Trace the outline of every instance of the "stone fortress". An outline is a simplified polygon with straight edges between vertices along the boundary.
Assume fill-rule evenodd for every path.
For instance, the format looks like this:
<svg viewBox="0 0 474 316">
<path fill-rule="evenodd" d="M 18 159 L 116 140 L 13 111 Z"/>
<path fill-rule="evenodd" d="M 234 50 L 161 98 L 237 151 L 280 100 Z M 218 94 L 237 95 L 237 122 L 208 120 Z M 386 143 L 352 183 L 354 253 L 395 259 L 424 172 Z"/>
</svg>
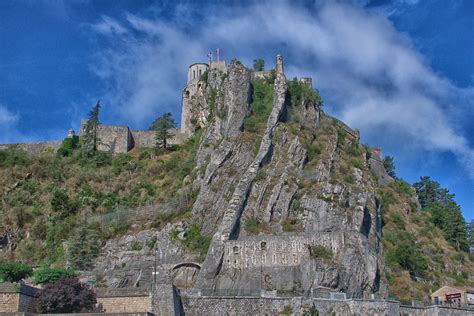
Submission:
<svg viewBox="0 0 474 316">
<path fill-rule="evenodd" d="M 469 315 L 470 311 L 437 306 L 426 308 L 417 308 L 409 306 L 401 306 L 399 302 L 382 298 L 368 297 L 351 297 L 345 293 L 335 292 L 328 288 L 321 288 L 320 292 L 301 295 L 285 295 L 274 290 L 260 287 L 257 292 L 216 292 L 211 288 L 207 288 L 204 277 L 201 284 L 196 282 L 199 275 L 212 270 L 212 247 L 217 249 L 221 246 L 223 254 L 219 269 L 232 275 L 235 271 L 250 270 L 258 278 L 265 273 L 295 273 L 297 267 L 304 266 L 311 260 L 309 247 L 316 245 L 322 246 L 337 254 L 357 232 L 333 231 L 324 231 L 308 234 L 286 235 L 266 235 L 250 236 L 234 239 L 229 232 L 234 231 L 236 227 L 227 227 L 227 225 L 239 225 L 235 222 L 222 221 L 222 239 L 211 245 L 211 249 L 203 263 L 189 262 L 176 263 L 166 258 L 175 256 L 175 248 L 168 245 L 161 248 L 169 250 L 170 254 L 159 255 L 160 263 L 157 268 L 155 252 L 155 270 L 140 271 L 139 280 L 149 279 L 145 286 L 153 285 L 149 296 L 143 295 L 147 310 L 162 315 L 222 315 L 224 310 L 227 315 L 276 315 L 289 306 L 295 311 L 300 311 L 315 305 L 322 315 Z M 181 129 L 172 129 L 173 138 L 169 143 L 180 144 L 193 134 L 196 126 L 205 124 L 210 113 L 196 102 L 194 96 L 203 94 L 202 77 L 208 75 L 210 70 L 216 69 L 226 75 L 229 70 L 224 60 L 210 60 L 209 63 L 196 63 L 189 66 L 187 76 L 187 82 L 182 91 Z M 136 148 L 156 146 L 154 131 L 132 130 L 127 126 L 100 124 L 98 131 L 99 144 L 97 150 L 113 154 L 126 153 Z M 371 169 L 377 176 L 379 184 L 383 185 L 392 180 L 386 173 L 382 162 L 380 150 L 375 148 L 368 162 Z M 0 145 L 0 149 L 16 146 L 32 154 L 37 154 L 48 148 L 57 149 L 61 141 L 50 142 Z M 252 72 L 252 78 L 268 78 L 276 73 L 284 75 L 282 55 L 277 55 L 275 70 Z M 359 131 L 351 128 L 339 120 L 335 120 L 336 124 L 355 140 L 359 140 Z M 302 83 L 312 88 L 312 78 L 299 78 Z M 184 274 L 188 274 L 180 286 L 175 280 Z M 81 121 L 80 135 L 86 121 Z M 250 280 L 252 287 L 259 280 Z M 74 136 L 74 131 L 69 131 L 68 137 Z M 127 302 L 125 297 L 120 301 Z"/>
</svg>

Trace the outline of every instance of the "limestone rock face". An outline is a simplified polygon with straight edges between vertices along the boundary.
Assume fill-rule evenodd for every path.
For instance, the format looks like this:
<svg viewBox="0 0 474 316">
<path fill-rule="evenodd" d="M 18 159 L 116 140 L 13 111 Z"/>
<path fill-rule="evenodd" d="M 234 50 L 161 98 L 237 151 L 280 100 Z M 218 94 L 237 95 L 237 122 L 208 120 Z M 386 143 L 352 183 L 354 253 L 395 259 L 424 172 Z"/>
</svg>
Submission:
<svg viewBox="0 0 474 316">
<path fill-rule="evenodd" d="M 171 227 L 151 233 L 158 236 L 158 270 L 178 287 L 233 294 L 272 291 L 303 293 L 323 291 L 344 291 L 356 297 L 385 292 L 383 256 L 380 239 L 381 229 L 380 209 L 376 194 L 378 175 L 373 176 L 370 159 L 358 144 L 358 136 L 341 129 L 336 121 L 324 114 L 315 101 L 292 104 L 288 83 L 282 70 L 276 74 L 273 84 L 273 104 L 264 127 L 256 131 L 245 131 L 245 121 L 252 112 L 252 73 L 239 62 L 233 61 L 226 74 L 213 68 L 198 83 L 186 110 L 193 119 L 191 129 L 200 131 L 201 135 L 191 187 L 199 192 L 192 209 L 191 222 L 200 224 L 202 235 L 213 236 L 203 263 L 194 263 L 178 243 L 170 241 L 169 234 Z M 96 268 L 105 271 L 106 283 L 118 286 L 125 282 L 142 285 L 142 279 L 153 280 L 154 253 L 141 252 L 132 254 L 123 249 L 113 254 L 112 247 Z M 119 277 L 122 262 L 131 271 L 142 271 Z M 128 244 L 126 240 L 120 240 L 119 244 Z"/>
<path fill-rule="evenodd" d="M 349 169 L 350 183 L 334 179 L 334 171 L 344 163 L 341 145 L 357 146 L 358 139 L 344 137 L 335 129 L 324 134 L 325 146 L 317 163 L 309 168 L 307 150 L 303 144 L 306 140 L 298 134 L 306 130 L 314 130 L 313 137 L 318 141 L 318 126 L 331 119 L 322 114 L 317 104 L 308 104 L 300 109 L 292 108 L 288 101 L 288 86 L 284 73 L 277 73 L 274 85 L 273 108 L 268 118 L 265 131 L 256 137 L 243 130 L 244 120 L 250 113 L 251 93 L 250 74 L 241 64 L 234 62 L 220 85 L 211 70 L 207 84 L 215 90 L 215 110 L 217 114 L 204 130 L 197 156 L 197 169 L 206 171 L 193 184 L 201 188 L 192 212 L 202 222 L 202 233 L 213 236 L 210 248 L 197 279 L 196 288 L 220 291 L 282 290 L 307 292 L 323 287 L 354 293 L 359 296 L 380 291 L 383 270 L 382 253 L 380 242 L 380 212 L 375 193 L 377 183 L 370 177 L 368 161 L 363 157 L 357 157 L 363 165 Z M 251 249 L 245 245 L 253 243 L 255 238 L 244 229 L 246 221 L 256 219 L 264 229 L 259 234 L 258 238 L 264 238 L 263 244 L 272 241 L 289 243 L 287 236 L 302 236 L 303 250 L 279 259 L 278 250 L 262 249 L 258 245 Z M 331 258 L 315 258 L 310 255 L 310 248 L 319 245 L 326 246 Z M 298 131 L 291 131 L 287 120 L 298 112 L 300 117 L 297 127 Z M 232 254 L 226 245 L 229 241 L 237 242 L 236 251 L 241 251 L 238 256 Z M 339 234 L 338 244 L 328 238 L 329 234 Z M 209 98 L 209 92 L 201 97 Z M 290 264 L 291 259 L 299 264 Z"/>
</svg>

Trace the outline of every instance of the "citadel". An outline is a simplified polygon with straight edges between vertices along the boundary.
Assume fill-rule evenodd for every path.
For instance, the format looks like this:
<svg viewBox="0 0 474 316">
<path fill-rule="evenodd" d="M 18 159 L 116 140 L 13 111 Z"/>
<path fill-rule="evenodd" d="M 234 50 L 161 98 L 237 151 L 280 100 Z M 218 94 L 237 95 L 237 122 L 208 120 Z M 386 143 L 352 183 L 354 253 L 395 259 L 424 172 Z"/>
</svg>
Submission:
<svg viewBox="0 0 474 316">
<path fill-rule="evenodd" d="M 282 124 L 290 111 L 287 102 L 288 83 L 284 71 L 283 57 L 277 54 L 275 68 L 269 71 L 251 71 L 235 60 L 228 66 L 224 60 L 213 60 L 189 65 L 186 84 L 182 91 L 181 128 L 169 131 L 174 135 L 171 144 L 181 144 L 199 128 L 206 128 L 196 160 L 196 169 L 204 170 L 193 185 L 200 191 L 191 213 L 203 219 L 203 231 L 213 237 L 204 260 L 197 260 L 185 255 L 168 237 L 173 229 L 180 236 L 185 232 L 181 227 L 168 225 L 161 231 L 145 231 L 107 243 L 104 256 L 94 269 L 104 272 L 109 289 L 100 290 L 99 300 L 107 312 L 133 314 L 149 312 L 159 315 L 409 315 L 417 316 L 440 315 L 472 315 L 471 310 L 439 306 L 423 307 L 407 306 L 388 298 L 386 286 L 383 281 L 384 266 L 380 240 L 381 224 L 380 206 L 374 192 L 377 185 L 383 186 L 394 180 L 385 172 L 379 148 L 371 148 L 371 155 L 366 158 L 367 169 L 375 175 L 375 181 L 367 184 L 361 170 L 354 170 L 356 189 L 344 187 L 330 181 L 331 166 L 323 160 L 314 166 L 314 172 L 310 174 L 304 170 L 306 152 L 300 142 Z M 242 134 L 243 120 L 248 117 L 252 79 L 273 79 L 273 107 L 267 121 L 261 141 L 256 148 L 245 143 Z M 155 131 L 133 130 L 126 126 L 100 124 L 97 137 L 101 140 L 97 150 L 113 154 L 126 153 L 136 148 L 156 146 Z M 274 233 L 246 234 L 240 222 L 255 213 L 271 225 L 280 227 L 288 213 L 295 210 L 304 227 L 301 231 L 288 232 L 281 229 Z M 343 140 L 336 135 L 328 135 L 331 165 L 337 164 L 337 143 L 359 144 L 359 131 L 334 118 L 333 123 L 346 134 Z M 124 250 L 131 239 L 145 240 L 153 236 L 158 237 L 154 254 L 138 253 Z M 304 119 L 318 125 L 327 118 L 317 103 L 302 108 Z M 33 155 L 47 148 L 58 149 L 61 141 L 0 146 L 16 146 Z M 326 249 L 334 258 L 314 260 L 313 249 Z M 292 180 L 298 176 L 309 178 L 314 188 L 303 188 L 300 182 Z M 300 78 L 299 83 L 312 90 L 312 78 Z M 332 196 L 343 199 L 343 203 L 333 203 Z M 18 295 L 28 296 L 28 290 L 20 290 Z M 222 113 L 216 116 L 211 120 L 211 113 Z M 68 137 L 74 136 L 74 131 L 69 131 Z"/>
</svg>

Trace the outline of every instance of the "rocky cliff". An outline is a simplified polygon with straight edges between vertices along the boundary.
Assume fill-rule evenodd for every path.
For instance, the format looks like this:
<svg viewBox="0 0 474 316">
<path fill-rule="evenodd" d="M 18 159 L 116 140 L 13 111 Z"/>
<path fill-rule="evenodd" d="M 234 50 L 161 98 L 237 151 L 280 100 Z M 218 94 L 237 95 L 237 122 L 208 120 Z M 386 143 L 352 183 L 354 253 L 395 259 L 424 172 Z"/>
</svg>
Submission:
<svg viewBox="0 0 474 316">
<path fill-rule="evenodd" d="M 265 118 L 265 126 L 257 131 L 246 131 L 244 122 L 256 112 L 252 108 L 256 97 L 249 70 L 235 60 L 226 75 L 212 69 L 201 86 L 201 91 L 194 96 L 194 101 L 210 113 L 207 122 L 199 126 L 203 131 L 196 159 L 196 170 L 205 170 L 192 184 L 201 190 L 193 207 L 193 216 L 200 222 L 203 234 L 212 235 L 212 241 L 198 277 L 196 287 L 204 289 L 229 290 L 257 289 L 303 291 L 325 287 L 358 294 L 378 292 L 381 288 L 381 276 L 383 269 L 382 251 L 379 240 L 381 229 L 379 204 L 376 198 L 376 180 L 371 174 L 366 156 L 367 150 L 358 144 L 358 139 L 340 128 L 335 121 L 323 114 L 317 100 L 300 99 L 290 91 L 284 73 L 277 73 L 273 82 L 264 82 L 273 88 L 272 108 Z M 270 262 L 246 269 L 236 269 L 225 263 L 224 244 L 230 240 L 248 241 L 254 238 L 245 228 L 246 224 L 258 227 L 255 233 L 270 240 L 281 240 L 283 245 L 288 242 L 287 236 L 312 236 L 313 244 L 304 243 L 306 254 L 297 255 L 303 257 L 297 265 Z M 242 254 L 242 260 L 256 260 L 268 250 L 255 249 L 252 254 Z M 321 248 L 330 254 L 323 259 L 310 252 Z M 341 238 L 327 238 L 336 235 Z M 351 159 L 347 165 L 347 155 Z"/>
</svg>

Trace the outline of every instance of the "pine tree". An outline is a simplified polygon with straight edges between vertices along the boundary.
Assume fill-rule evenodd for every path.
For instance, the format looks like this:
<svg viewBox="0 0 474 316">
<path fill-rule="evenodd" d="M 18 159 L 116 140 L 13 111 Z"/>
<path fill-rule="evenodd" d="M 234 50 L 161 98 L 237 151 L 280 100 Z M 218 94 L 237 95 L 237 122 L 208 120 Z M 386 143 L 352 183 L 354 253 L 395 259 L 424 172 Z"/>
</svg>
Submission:
<svg viewBox="0 0 474 316">
<path fill-rule="evenodd" d="M 466 223 L 459 206 L 454 200 L 455 195 L 450 193 L 448 189 L 442 188 L 438 182 L 432 180 L 427 176 L 420 177 L 420 181 L 413 184 L 417 194 L 418 199 L 423 210 L 429 211 L 432 214 L 431 219 L 434 224 L 442 230 L 444 231 L 447 242 L 448 241 L 458 250 L 468 251 L 469 249 L 467 230 Z"/>
<path fill-rule="evenodd" d="M 69 242 L 67 254 L 68 254 L 68 261 L 71 267 L 78 270 L 87 270 L 93 267 L 93 259 L 99 255 L 100 247 L 100 237 L 96 231 L 87 227 L 87 223 L 85 220 L 84 223 L 77 228 L 76 232 L 72 236 Z"/>
<path fill-rule="evenodd" d="M 174 135 L 168 131 L 176 127 L 176 123 L 172 117 L 172 113 L 168 112 L 162 115 L 155 120 L 150 128 L 150 130 L 156 131 L 156 135 L 157 145 L 161 145 L 163 148 L 167 148 L 167 144 L 169 139 Z"/>
<path fill-rule="evenodd" d="M 262 71 L 264 70 L 265 62 L 263 59 L 255 59 L 253 65 L 254 70 L 257 71 Z"/>
<path fill-rule="evenodd" d="M 385 156 L 383 160 L 383 164 L 386 171 L 388 175 L 392 177 L 392 178 L 396 178 L 395 165 L 393 159 L 393 157 L 389 156 Z"/>
<path fill-rule="evenodd" d="M 98 142 L 97 131 L 99 125 L 100 99 L 96 104 L 91 110 L 88 115 L 88 119 L 85 126 L 83 136 L 83 143 L 82 147 L 85 157 L 92 157 L 96 151 L 96 147 Z"/>
</svg>

